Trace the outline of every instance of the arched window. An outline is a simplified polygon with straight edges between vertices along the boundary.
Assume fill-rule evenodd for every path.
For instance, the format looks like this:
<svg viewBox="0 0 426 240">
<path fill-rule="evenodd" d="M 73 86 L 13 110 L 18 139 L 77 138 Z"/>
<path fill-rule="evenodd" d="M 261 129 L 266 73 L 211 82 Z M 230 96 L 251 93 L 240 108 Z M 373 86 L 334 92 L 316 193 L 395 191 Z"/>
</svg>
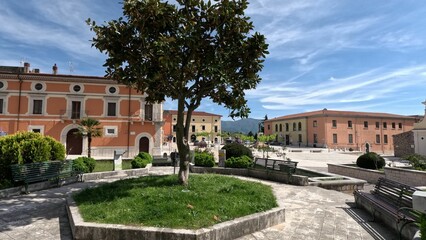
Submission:
<svg viewBox="0 0 426 240">
<path fill-rule="evenodd" d="M 285 124 L 286 128 L 287 133 L 289 130 L 289 123 L 287 123 Z"/>
<path fill-rule="evenodd" d="M 300 121 L 298 124 L 298 131 L 302 131 L 302 124 Z"/>
<path fill-rule="evenodd" d="M 282 124 L 280 124 L 279 127 L 279 131 L 282 132 Z"/>
<path fill-rule="evenodd" d="M 296 131 L 296 123 L 293 123 L 293 131 Z"/>
<path fill-rule="evenodd" d="M 275 132 L 278 132 L 278 124 L 276 124 L 275 127 Z"/>
</svg>

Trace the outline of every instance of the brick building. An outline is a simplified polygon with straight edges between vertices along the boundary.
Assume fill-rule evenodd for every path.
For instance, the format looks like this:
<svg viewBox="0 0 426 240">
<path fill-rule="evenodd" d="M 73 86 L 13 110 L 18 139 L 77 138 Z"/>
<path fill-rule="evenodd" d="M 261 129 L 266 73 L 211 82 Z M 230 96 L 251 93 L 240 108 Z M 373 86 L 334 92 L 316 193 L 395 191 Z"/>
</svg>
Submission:
<svg viewBox="0 0 426 240">
<path fill-rule="evenodd" d="M 146 104 L 145 95 L 124 85 L 103 77 L 67 75 L 57 74 L 57 66 L 53 66 L 53 74 L 40 73 L 37 69 L 31 70 L 29 64 L 25 63 L 24 67 L 0 67 L 0 132 L 12 134 L 18 131 L 32 131 L 51 136 L 64 144 L 68 155 L 85 155 L 87 151 L 87 142 L 85 137 L 78 137 L 75 133 L 80 119 L 89 117 L 100 121 L 104 136 L 92 139 L 92 156 L 112 157 L 114 149 L 122 149 L 127 151 L 126 155 L 132 157 L 140 151 L 144 151 L 156 155 L 161 153 L 162 126 L 163 122 L 162 113 L 162 104 Z"/>
<path fill-rule="evenodd" d="M 287 145 L 300 146 L 339 148 L 344 149 L 365 150 L 365 144 L 369 143 L 372 151 L 383 153 L 393 153 L 393 135 L 412 130 L 416 118 L 412 117 L 385 113 L 338 111 L 325 109 L 321 110 L 284 116 L 266 120 L 264 124 L 264 131 L 266 135 L 277 134 L 277 140 Z"/>
</svg>

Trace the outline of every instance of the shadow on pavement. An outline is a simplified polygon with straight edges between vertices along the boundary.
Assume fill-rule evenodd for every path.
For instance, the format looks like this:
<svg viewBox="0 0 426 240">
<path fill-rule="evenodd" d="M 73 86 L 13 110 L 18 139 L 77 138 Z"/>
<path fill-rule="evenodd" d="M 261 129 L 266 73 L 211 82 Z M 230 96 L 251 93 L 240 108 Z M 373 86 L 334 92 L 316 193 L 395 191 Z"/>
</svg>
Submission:
<svg viewBox="0 0 426 240">
<path fill-rule="evenodd" d="M 394 230 L 389 228 L 385 226 L 381 223 L 376 221 L 372 222 L 372 216 L 362 209 L 356 207 L 355 203 L 347 203 L 350 208 L 341 208 L 351 217 L 366 231 L 370 234 L 370 236 L 377 240 L 394 240 L 398 239 L 398 234 Z"/>
</svg>

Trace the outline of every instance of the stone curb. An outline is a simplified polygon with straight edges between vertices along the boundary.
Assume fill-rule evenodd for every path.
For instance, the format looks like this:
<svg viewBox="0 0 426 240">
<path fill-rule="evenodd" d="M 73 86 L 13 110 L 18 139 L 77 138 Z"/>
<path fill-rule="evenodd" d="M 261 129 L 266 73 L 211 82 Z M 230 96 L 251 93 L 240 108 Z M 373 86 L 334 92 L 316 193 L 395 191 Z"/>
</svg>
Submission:
<svg viewBox="0 0 426 240">
<path fill-rule="evenodd" d="M 74 239 L 78 240 L 89 239 L 102 239 L 106 240 L 121 239 L 155 239 L 194 240 L 220 240 L 233 239 L 264 229 L 281 223 L 285 221 L 285 211 L 284 207 L 278 207 L 267 211 L 246 216 L 222 223 L 206 228 L 195 230 L 179 229 L 148 227 L 138 227 L 115 224 L 102 224 L 98 223 L 84 222 L 73 199 L 70 197 L 67 198 L 67 210 L 71 228 Z"/>
</svg>

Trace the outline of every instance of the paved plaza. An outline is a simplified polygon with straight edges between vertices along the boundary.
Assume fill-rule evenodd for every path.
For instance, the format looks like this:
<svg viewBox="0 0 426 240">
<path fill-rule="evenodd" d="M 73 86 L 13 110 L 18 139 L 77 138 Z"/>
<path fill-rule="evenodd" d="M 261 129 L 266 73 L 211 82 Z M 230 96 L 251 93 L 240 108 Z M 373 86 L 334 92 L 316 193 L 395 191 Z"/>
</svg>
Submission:
<svg viewBox="0 0 426 240">
<path fill-rule="evenodd" d="M 284 223 L 240 238 L 240 240 L 269 239 L 372 239 L 397 239 L 397 234 L 377 223 L 368 221 L 371 217 L 361 210 L 353 207 L 354 198 L 352 195 L 310 186 L 295 186 L 265 181 L 261 181 L 272 186 L 277 196 L 280 206 L 286 206 L 286 219 Z M 65 206 L 65 197 L 72 192 L 104 182 L 113 181 L 118 179 L 103 179 L 95 181 L 88 181 L 35 192 L 25 195 L 0 199 L 0 239 L 41 239 L 45 240 L 54 239 L 72 239 Z M 356 156 L 348 154 L 334 153 L 292 153 L 286 156 L 299 161 L 300 166 L 322 169 L 326 169 L 326 161 L 339 161 L 350 162 L 356 160 Z M 173 167 L 152 167 L 150 173 L 159 175 L 173 173 Z M 314 156 L 310 160 L 308 156 Z M 256 179 L 249 179 L 255 181 L 260 181 Z"/>
</svg>

